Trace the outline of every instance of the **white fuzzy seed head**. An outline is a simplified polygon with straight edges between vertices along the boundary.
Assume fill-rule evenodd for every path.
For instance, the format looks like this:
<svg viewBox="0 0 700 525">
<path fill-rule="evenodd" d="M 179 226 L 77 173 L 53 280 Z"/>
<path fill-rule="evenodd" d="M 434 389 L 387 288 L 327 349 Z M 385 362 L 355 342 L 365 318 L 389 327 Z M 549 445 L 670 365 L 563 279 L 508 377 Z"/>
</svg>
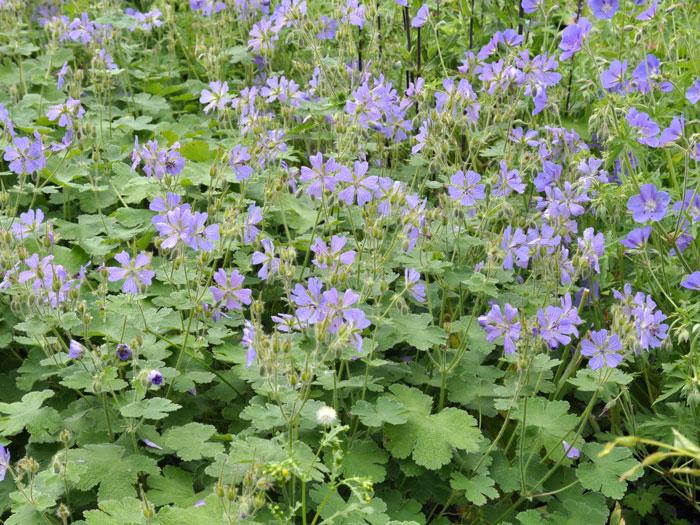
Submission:
<svg viewBox="0 0 700 525">
<path fill-rule="evenodd" d="M 337 414 L 335 410 L 331 407 L 327 406 L 323 406 L 317 411 L 316 418 L 319 424 L 326 426 L 332 425 L 337 419 Z"/>
</svg>

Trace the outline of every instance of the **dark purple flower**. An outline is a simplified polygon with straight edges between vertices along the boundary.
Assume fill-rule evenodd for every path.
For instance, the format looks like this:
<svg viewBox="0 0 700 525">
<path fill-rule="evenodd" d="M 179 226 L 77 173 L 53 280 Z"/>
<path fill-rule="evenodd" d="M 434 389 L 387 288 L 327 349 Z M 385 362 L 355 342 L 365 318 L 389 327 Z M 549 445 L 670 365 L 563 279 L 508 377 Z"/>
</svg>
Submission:
<svg viewBox="0 0 700 525">
<path fill-rule="evenodd" d="M 123 361 L 128 359 L 131 355 L 132 351 L 130 347 L 126 344 L 122 344 L 117 345 L 116 351 L 118 358 Z"/>
<path fill-rule="evenodd" d="M 521 322 L 513 322 L 518 314 L 518 310 L 506 302 L 503 313 L 497 304 L 492 305 L 491 311 L 487 315 L 483 315 L 478 318 L 479 325 L 487 332 L 487 341 L 492 342 L 499 338 L 500 336 L 504 336 L 504 348 L 505 354 L 510 354 L 515 353 L 515 342 L 519 339 L 521 327 Z"/>
<path fill-rule="evenodd" d="M 138 287 L 139 282 L 149 286 L 151 285 L 155 272 L 146 268 L 150 266 L 151 258 L 147 253 L 141 252 L 132 260 L 130 255 L 125 250 L 115 255 L 115 259 L 123 266 L 119 267 L 107 267 L 109 273 L 108 280 L 110 282 L 119 281 L 126 278 L 122 288 L 123 293 L 137 294 L 139 292 Z"/>
<path fill-rule="evenodd" d="M 586 339 L 581 342 L 581 354 L 590 358 L 589 365 L 591 369 L 596 370 L 604 366 L 614 368 L 621 363 L 623 356 L 619 353 L 623 348 L 618 336 L 615 334 L 608 335 L 608 331 L 604 329 L 603 330 L 590 332 L 590 340 Z"/>
<path fill-rule="evenodd" d="M 598 19 L 610 19 L 614 16 L 617 11 L 619 7 L 619 0 L 588 0 L 588 4 L 592 11 L 594 15 Z"/>
<path fill-rule="evenodd" d="M 152 385 L 156 386 L 160 386 L 163 382 L 163 377 L 161 373 L 159 371 L 155 370 L 150 370 L 148 374 L 148 378 Z"/>
<path fill-rule="evenodd" d="M 640 189 L 640 194 L 632 196 L 628 201 L 627 207 L 633 214 L 633 219 L 635 222 L 642 223 L 649 221 L 657 222 L 663 219 L 667 213 L 667 206 L 670 201 L 670 196 L 664 191 L 658 191 L 653 183 L 643 185 Z"/>
</svg>

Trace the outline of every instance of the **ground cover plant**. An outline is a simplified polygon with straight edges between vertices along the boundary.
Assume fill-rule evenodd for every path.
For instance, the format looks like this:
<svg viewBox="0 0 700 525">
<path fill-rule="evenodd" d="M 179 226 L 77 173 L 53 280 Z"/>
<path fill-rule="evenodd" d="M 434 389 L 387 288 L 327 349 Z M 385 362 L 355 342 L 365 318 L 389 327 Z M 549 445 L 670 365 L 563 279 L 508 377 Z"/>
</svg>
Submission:
<svg viewBox="0 0 700 525">
<path fill-rule="evenodd" d="M 700 245 L 700 133 L 700 4 L 693 0 L 499 0 L 351 0 L 1 1 L 0 6 L 0 349 L 0 518 L 7 524 L 167 524 L 270 523 L 337 524 L 508 523 L 515 524 L 696 523 L 698 514 L 700 366 Z"/>
</svg>

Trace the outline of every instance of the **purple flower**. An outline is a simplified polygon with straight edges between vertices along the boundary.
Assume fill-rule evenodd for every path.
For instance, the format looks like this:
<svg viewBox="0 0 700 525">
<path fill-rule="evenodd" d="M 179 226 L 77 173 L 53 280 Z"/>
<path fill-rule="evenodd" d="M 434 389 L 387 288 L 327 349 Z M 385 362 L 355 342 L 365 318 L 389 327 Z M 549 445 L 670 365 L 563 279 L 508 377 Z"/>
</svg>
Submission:
<svg viewBox="0 0 700 525">
<path fill-rule="evenodd" d="M 308 324 L 314 324 L 323 321 L 326 315 L 325 300 L 322 293 L 323 284 L 318 278 L 308 278 L 307 289 L 301 284 L 296 284 L 290 295 L 291 298 L 297 306 L 296 314 L 299 320 L 303 322 L 308 322 Z"/>
<path fill-rule="evenodd" d="M 521 4 L 524 13 L 530 14 L 536 12 L 539 8 L 543 1 L 544 0 L 522 0 Z"/>
<path fill-rule="evenodd" d="M 257 356 L 256 351 L 254 347 L 255 331 L 253 326 L 250 321 L 246 320 L 244 324 L 243 336 L 241 340 L 242 344 L 246 347 L 246 368 L 249 368 L 253 363 Z"/>
<path fill-rule="evenodd" d="M 652 226 L 646 226 L 642 228 L 637 228 L 631 231 L 626 238 L 620 241 L 621 244 L 626 247 L 632 249 L 639 249 L 643 247 L 647 242 L 652 230 Z"/>
<path fill-rule="evenodd" d="M 373 192 L 378 189 L 377 184 L 378 176 L 366 176 L 369 167 L 368 162 L 356 161 L 354 167 L 354 171 L 350 171 L 346 166 L 342 166 L 336 180 L 349 184 L 348 187 L 338 193 L 338 198 L 347 204 L 352 205 L 355 199 L 355 194 L 357 197 L 357 203 L 360 207 L 371 201 L 373 196 Z"/>
<path fill-rule="evenodd" d="M 650 220 L 656 222 L 661 220 L 667 215 L 667 206 L 670 201 L 670 196 L 664 191 L 657 191 L 653 183 L 643 185 L 640 189 L 640 194 L 632 196 L 628 201 L 627 207 L 633 214 L 633 220 L 639 223 L 643 223 Z"/>
<path fill-rule="evenodd" d="M 466 175 L 460 170 L 450 178 L 450 186 L 448 186 L 448 192 L 451 199 L 458 201 L 464 206 L 471 206 L 475 204 L 477 199 L 484 199 L 486 195 L 484 191 L 484 184 L 477 184 L 481 180 L 481 176 L 472 170 L 467 170 Z"/>
<path fill-rule="evenodd" d="M 693 85 L 687 89 L 686 94 L 686 98 L 691 104 L 695 104 L 700 101 L 700 77 L 698 77 Z"/>
<path fill-rule="evenodd" d="M 244 241 L 245 245 L 252 244 L 255 240 L 259 230 L 256 225 L 262 221 L 262 216 L 261 209 L 253 204 L 249 206 L 248 214 L 245 221 L 244 236 Z"/>
<path fill-rule="evenodd" d="M 663 312 L 654 309 L 655 304 L 649 296 L 644 304 L 639 306 L 631 311 L 635 318 L 635 323 L 640 341 L 641 349 L 646 350 L 653 348 L 657 348 L 661 346 L 661 341 L 667 337 L 668 324 L 661 324 L 667 317 Z"/>
<path fill-rule="evenodd" d="M 246 288 L 240 288 L 245 278 L 237 270 L 233 270 L 229 279 L 224 269 L 219 269 L 214 275 L 214 281 L 219 285 L 218 287 L 212 286 L 210 288 L 216 302 L 225 302 L 225 305 L 228 310 L 237 309 L 242 310 L 242 303 L 247 305 L 251 303 L 251 290 Z"/>
<path fill-rule="evenodd" d="M 540 334 L 551 348 L 556 348 L 561 344 L 566 344 L 570 343 L 572 334 L 579 334 L 571 318 L 566 316 L 562 308 L 552 306 L 548 306 L 545 310 L 540 308 L 537 314 Z"/>
<path fill-rule="evenodd" d="M 371 323 L 366 317 L 363 311 L 357 308 L 350 308 L 345 315 L 345 332 L 349 337 L 353 345 L 360 354 L 363 349 L 363 344 L 362 333 Z"/>
<path fill-rule="evenodd" d="M 152 385 L 157 386 L 155 387 L 160 386 L 163 382 L 163 378 L 162 374 L 158 371 L 153 369 L 154 370 L 150 370 L 148 374 L 148 378 Z"/>
<path fill-rule="evenodd" d="M 152 441 L 147 439 L 144 439 L 144 444 L 149 447 L 152 448 L 159 450 L 162 450 L 162 447 L 161 447 Z"/>
<path fill-rule="evenodd" d="M 508 196 L 513 191 L 522 194 L 526 187 L 521 178 L 517 169 L 515 169 L 508 171 L 507 166 L 505 161 L 501 160 L 499 164 L 500 168 L 496 187 L 493 193 L 497 196 Z"/>
<path fill-rule="evenodd" d="M 352 305 L 359 301 L 360 295 L 356 293 L 351 289 L 347 289 L 341 297 L 337 289 L 333 288 L 323 293 L 323 298 L 325 305 L 327 315 L 327 319 L 330 319 L 330 325 L 329 329 L 332 334 L 337 332 L 344 320 L 349 321 L 362 319 L 366 315 L 358 308 L 353 308 Z"/>
<path fill-rule="evenodd" d="M 659 143 L 659 139 L 657 137 L 660 131 L 659 126 L 650 118 L 648 114 L 642 112 L 638 112 L 635 108 L 630 108 L 627 114 L 627 119 L 628 123 L 634 132 L 638 135 L 636 139 L 639 143 L 647 145 L 651 147 L 657 147 Z"/>
<path fill-rule="evenodd" d="M 188 205 L 183 205 L 169 211 L 162 215 L 158 215 L 152 219 L 153 224 L 159 232 L 160 236 L 165 238 L 161 245 L 162 248 L 171 249 L 177 245 L 178 240 L 187 245 L 189 238 L 189 234 L 192 224 L 193 218 Z"/>
<path fill-rule="evenodd" d="M 679 284 L 683 287 L 692 290 L 700 290 L 700 271 L 695 271 L 689 275 L 684 279 L 687 279 Z"/>
<path fill-rule="evenodd" d="M 423 4 L 419 9 L 415 17 L 412 19 L 411 24 L 412 27 L 419 28 L 423 26 L 427 22 L 429 15 L 429 9 L 428 4 Z"/>
<path fill-rule="evenodd" d="M 614 60 L 608 69 L 601 74 L 601 83 L 604 88 L 619 92 L 623 91 L 625 87 L 625 76 L 628 63 L 627 59 L 622 62 L 618 60 Z"/>
<path fill-rule="evenodd" d="M 656 14 L 659 0 L 652 0 L 650 6 L 645 10 L 640 13 L 635 19 L 642 21 L 650 20 Z"/>
<path fill-rule="evenodd" d="M 420 277 L 420 273 L 413 268 L 405 268 L 405 287 L 406 289 L 414 299 L 421 303 L 425 301 L 425 288 L 423 284 L 419 282 Z"/>
<path fill-rule="evenodd" d="M 128 359 L 131 355 L 132 351 L 130 347 L 126 344 L 122 344 L 117 345 L 116 351 L 118 358 L 123 361 Z"/>
<path fill-rule="evenodd" d="M 119 267 L 107 267 L 109 273 L 108 280 L 110 282 L 120 281 L 126 277 L 122 289 L 123 293 L 138 294 L 138 286 L 139 281 L 149 287 L 156 272 L 144 268 L 150 265 L 151 259 L 149 255 L 142 251 L 132 260 L 128 252 L 123 251 L 115 255 L 115 259 L 123 266 Z"/>
<path fill-rule="evenodd" d="M 10 452 L 8 447 L 7 449 L 0 443 L 0 483 L 4 480 L 7 470 L 10 466 Z"/>
<path fill-rule="evenodd" d="M 252 264 L 263 264 L 257 275 L 262 279 L 266 279 L 270 273 L 273 275 L 278 271 L 280 262 L 279 258 L 274 257 L 274 245 L 272 241 L 268 239 L 263 239 L 261 242 L 265 253 L 258 251 L 254 252 L 252 256 Z"/>
<path fill-rule="evenodd" d="M 68 357 L 72 359 L 77 359 L 81 358 L 85 350 L 85 347 L 75 340 L 72 339 L 70 340 Z"/>
<path fill-rule="evenodd" d="M 204 109 L 205 114 L 209 114 L 213 109 L 222 110 L 230 102 L 230 98 L 227 94 L 229 89 L 226 81 L 222 82 L 216 81 L 209 84 L 210 90 L 206 89 L 202 90 L 199 102 L 206 105 Z"/>
<path fill-rule="evenodd" d="M 317 256 L 312 260 L 313 264 L 322 269 L 326 269 L 330 268 L 330 272 L 334 272 L 338 262 L 348 267 L 353 263 L 356 253 L 354 250 L 342 251 L 347 241 L 347 237 L 332 236 L 330 249 L 322 239 L 317 238 L 310 248 Z"/>
<path fill-rule="evenodd" d="M 63 86 L 65 81 L 64 78 L 65 76 L 68 72 L 68 63 L 66 62 L 65 61 L 63 65 L 57 74 L 57 88 L 61 90 Z"/>
<path fill-rule="evenodd" d="M 65 103 L 56 105 L 50 106 L 46 116 L 50 121 L 54 121 L 58 119 L 58 125 L 62 127 L 72 127 L 74 122 L 72 118 L 82 119 L 85 112 L 81 105 L 81 101 L 69 97 Z"/>
<path fill-rule="evenodd" d="M 590 358 L 589 365 L 591 369 L 596 370 L 604 366 L 611 368 L 615 368 L 622 361 L 623 357 L 619 352 L 622 350 L 622 344 L 616 334 L 612 334 L 608 337 L 608 331 L 604 329 L 603 330 L 590 332 L 590 340 L 586 339 L 581 342 L 581 354 Z"/>
<path fill-rule="evenodd" d="M 236 179 L 240 182 L 244 180 L 248 180 L 250 176 L 253 173 L 254 169 L 245 163 L 252 158 L 248 153 L 247 147 L 239 145 L 236 145 L 231 152 L 229 159 L 229 164 L 233 170 Z"/>
<path fill-rule="evenodd" d="M 294 330 L 301 330 L 303 326 L 307 326 L 303 324 L 293 315 L 280 313 L 276 316 L 271 316 L 271 320 L 277 324 L 276 329 L 279 331 L 288 333 Z"/>
<path fill-rule="evenodd" d="M 583 40 L 588 34 L 592 26 L 586 17 L 581 17 L 579 21 L 575 24 L 569 25 L 562 33 L 561 41 L 558 46 L 563 52 L 560 57 L 562 61 L 566 60 L 580 50 Z"/>
<path fill-rule="evenodd" d="M 674 117 L 671 122 L 670 126 L 662 131 L 659 137 L 659 145 L 664 146 L 670 144 L 674 142 L 683 136 L 684 126 L 685 126 L 684 115 L 679 116 L 681 117 Z"/>
<path fill-rule="evenodd" d="M 185 243 L 196 251 L 202 250 L 210 253 L 214 248 L 214 243 L 210 241 L 219 240 L 219 224 L 213 224 L 205 226 L 208 217 L 207 213 L 195 212 L 190 221 Z"/>
<path fill-rule="evenodd" d="M 319 152 L 310 157 L 311 168 L 302 166 L 301 171 L 300 181 L 303 182 L 313 181 L 306 191 L 307 194 L 320 200 L 324 186 L 329 192 L 333 192 L 337 183 L 336 177 L 332 175 L 340 169 L 340 166 L 332 156 L 324 164 L 323 159 L 323 154 Z"/>
<path fill-rule="evenodd" d="M 681 210 L 688 215 L 693 222 L 700 220 L 700 194 L 693 190 L 687 190 L 682 201 L 678 201 L 673 205 L 672 210 L 677 213 L 681 213 Z"/>
<path fill-rule="evenodd" d="M 663 92 L 669 92 L 674 90 L 673 85 L 669 82 L 665 81 L 659 84 L 654 79 L 660 75 L 660 61 L 654 54 L 649 54 L 637 67 L 633 73 L 632 76 L 635 81 L 640 92 L 645 93 L 649 92 L 653 88 L 657 88 Z"/>
<path fill-rule="evenodd" d="M 597 19 L 610 19 L 614 16 L 617 11 L 619 7 L 619 0 L 588 0 L 588 4 L 592 11 L 594 15 Z"/>
<path fill-rule="evenodd" d="M 518 310 L 506 302 L 503 314 L 498 304 L 493 304 L 491 310 L 487 315 L 483 315 L 478 318 L 479 325 L 487 332 L 487 341 L 492 342 L 499 338 L 500 336 L 504 336 L 504 348 L 505 354 L 510 354 L 515 353 L 515 342 L 519 339 L 521 326 L 520 322 L 513 322 L 518 314 Z"/>
<path fill-rule="evenodd" d="M 258 23 L 254 24 L 249 34 L 248 45 L 252 51 L 267 55 L 274 49 L 274 42 L 278 40 L 280 31 L 284 24 L 273 24 L 272 20 L 263 17 Z"/>
<path fill-rule="evenodd" d="M 511 270 L 513 269 L 513 265 L 514 257 L 520 257 L 519 253 L 522 246 L 527 242 L 527 238 L 523 231 L 519 228 L 512 232 L 512 226 L 508 225 L 503 233 L 503 238 L 501 243 L 501 247 L 505 252 L 505 257 L 503 265 L 504 269 Z"/>
<path fill-rule="evenodd" d="M 564 440 L 562 443 L 563 445 L 568 458 L 572 458 L 571 459 L 580 457 L 580 450 L 575 447 L 574 447 Z"/>
<path fill-rule="evenodd" d="M 594 229 L 590 227 L 584 230 L 583 238 L 578 238 L 578 246 L 581 257 L 591 267 L 598 273 L 600 273 L 598 258 L 604 254 L 605 242 L 605 237 L 603 233 L 595 234 Z"/>
<path fill-rule="evenodd" d="M 12 231 L 14 234 L 15 238 L 22 240 L 30 234 L 36 232 L 42 223 L 45 215 L 41 209 L 34 210 L 30 209 L 26 212 L 20 214 L 20 222 L 14 222 L 12 225 Z"/>
<path fill-rule="evenodd" d="M 317 23 L 318 32 L 315 37 L 321 40 L 331 40 L 335 37 L 337 30 L 337 24 L 335 20 L 328 17 L 328 16 L 324 15 L 320 17 Z"/>
<path fill-rule="evenodd" d="M 44 155 L 41 141 L 37 140 L 30 144 L 29 137 L 15 137 L 13 140 L 13 146 L 6 146 L 3 159 L 10 162 L 9 169 L 15 173 L 19 174 L 28 173 L 30 174 L 45 167 L 46 160 Z"/>
</svg>

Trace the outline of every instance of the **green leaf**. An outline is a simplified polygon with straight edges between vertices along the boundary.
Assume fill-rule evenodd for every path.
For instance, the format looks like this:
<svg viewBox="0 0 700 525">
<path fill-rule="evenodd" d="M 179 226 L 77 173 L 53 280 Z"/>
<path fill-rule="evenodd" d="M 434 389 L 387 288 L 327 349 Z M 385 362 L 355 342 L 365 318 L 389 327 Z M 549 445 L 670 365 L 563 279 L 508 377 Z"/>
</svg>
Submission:
<svg viewBox="0 0 700 525">
<path fill-rule="evenodd" d="M 74 484 L 79 489 L 85 491 L 91 489 L 99 484 L 98 495 L 98 501 L 110 499 L 128 497 L 137 495 L 134 485 L 138 482 L 138 473 L 157 475 L 160 471 L 155 460 L 149 457 L 140 455 L 132 455 L 124 457 L 125 448 L 114 444 L 89 444 L 83 448 L 70 451 L 68 469 L 85 466 L 80 476 L 80 480 Z"/>
<path fill-rule="evenodd" d="M 636 492 L 628 494 L 624 497 L 624 504 L 630 507 L 642 517 L 652 512 L 655 505 L 662 501 L 661 497 L 663 492 L 663 487 L 656 485 L 651 485 L 646 488 L 640 487 Z"/>
<path fill-rule="evenodd" d="M 347 477 L 369 477 L 375 484 L 384 481 L 386 474 L 386 469 L 383 465 L 387 462 L 389 455 L 383 450 L 373 441 L 356 441 L 350 450 L 345 453 L 342 462 L 342 470 Z"/>
<path fill-rule="evenodd" d="M 596 443 L 588 443 L 582 446 L 581 451 L 592 461 L 579 463 L 576 473 L 583 487 L 589 490 L 602 492 L 605 496 L 621 500 L 627 489 L 627 481 L 619 479 L 621 475 L 640 463 L 632 457 L 631 451 L 626 448 L 616 447 L 605 456 L 599 458 L 598 454 L 604 449 L 603 445 Z M 628 478 L 632 482 L 642 476 L 644 470 L 640 468 Z"/>
<path fill-rule="evenodd" d="M 406 423 L 402 425 L 388 425 L 386 429 L 386 438 L 385 446 L 393 456 L 402 459 L 410 455 L 418 465 L 431 469 L 437 469 L 451 461 L 453 448 L 474 452 L 478 451 L 482 436 L 477 427 L 477 421 L 465 411 L 450 407 L 437 414 L 431 414 L 432 399 L 416 389 L 401 385 L 394 385 L 391 389 L 397 401 L 401 402 L 408 410 Z"/>
<path fill-rule="evenodd" d="M 390 348 L 400 342 L 407 342 L 412 346 L 420 350 L 427 350 L 436 345 L 444 343 L 447 337 L 443 329 L 436 326 L 430 326 L 432 322 L 432 318 L 429 313 L 417 314 L 403 314 L 394 309 L 388 322 L 380 328 L 378 337 L 380 350 Z"/>
<path fill-rule="evenodd" d="M 157 398 L 144 399 L 140 401 L 129 404 L 121 408 L 121 413 L 126 417 L 152 419 L 161 419 L 167 416 L 168 412 L 172 412 L 177 410 L 182 407 L 166 398 L 156 397 Z"/>
<path fill-rule="evenodd" d="M 191 161 L 204 162 L 209 159 L 209 147 L 207 143 L 203 141 L 193 141 L 182 145 L 180 151 L 182 156 Z"/>
<path fill-rule="evenodd" d="M 535 429 L 547 449 L 551 450 L 560 445 L 561 440 L 574 428 L 578 420 L 576 416 L 568 413 L 569 403 L 565 401 L 550 401 L 542 397 L 527 398 L 527 405 L 525 400 L 521 401 L 513 416 L 514 420 L 524 421 L 526 429 Z M 532 446 L 537 446 L 536 440 L 525 440 Z M 562 454 L 565 450 L 561 446 Z"/>
<path fill-rule="evenodd" d="M 377 399 L 376 405 L 373 405 L 363 400 L 358 401 L 350 412 L 354 415 L 358 416 L 360 420 L 364 425 L 372 427 L 378 427 L 385 423 L 397 425 L 405 423 L 407 420 L 406 410 L 400 402 L 393 398 L 387 396 L 383 396 Z"/>
<path fill-rule="evenodd" d="M 158 506 L 172 504 L 183 508 L 191 506 L 203 497 L 201 493 L 199 495 L 194 493 L 192 474 L 172 465 L 166 465 L 163 470 L 163 475 L 153 475 L 148 477 L 148 484 L 151 489 L 147 494 L 149 501 Z"/>
<path fill-rule="evenodd" d="M 7 415 L 0 418 L 0 435 L 7 436 L 16 435 L 26 428 L 31 435 L 30 442 L 53 442 L 52 434 L 59 429 L 60 418 L 58 412 L 50 407 L 42 407 L 44 401 L 54 396 L 54 392 L 50 390 L 44 390 L 27 393 L 20 402 L 12 403 L 0 403 L 0 413 Z"/>
<path fill-rule="evenodd" d="M 186 461 L 196 460 L 205 457 L 212 457 L 218 453 L 223 452 L 224 448 L 221 443 L 212 443 L 207 440 L 216 433 L 216 428 L 211 425 L 205 425 L 197 422 L 193 422 L 186 425 L 169 429 L 164 435 L 166 446 L 174 450 L 179 457 Z"/>
<path fill-rule="evenodd" d="M 498 497 L 498 492 L 494 487 L 495 481 L 487 476 L 482 474 L 478 474 L 468 479 L 462 472 L 453 472 L 450 484 L 453 489 L 465 491 L 466 498 L 473 503 L 478 506 L 484 505 L 489 497 L 491 499 Z"/>
</svg>

